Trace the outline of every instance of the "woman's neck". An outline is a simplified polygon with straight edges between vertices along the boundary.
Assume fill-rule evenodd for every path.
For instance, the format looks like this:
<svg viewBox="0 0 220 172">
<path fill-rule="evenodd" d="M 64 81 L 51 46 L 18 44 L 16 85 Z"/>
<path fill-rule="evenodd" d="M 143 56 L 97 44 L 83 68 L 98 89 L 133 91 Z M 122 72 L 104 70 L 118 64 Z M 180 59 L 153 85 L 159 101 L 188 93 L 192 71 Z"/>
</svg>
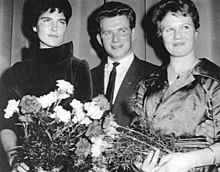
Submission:
<svg viewBox="0 0 220 172">
<path fill-rule="evenodd" d="M 193 68 L 196 64 L 197 62 L 198 64 L 199 59 L 194 56 L 192 57 L 185 58 L 187 57 L 181 58 L 173 57 L 173 58 L 171 57 L 169 66 L 173 71 L 175 73 L 178 75 L 180 75 Z"/>
</svg>

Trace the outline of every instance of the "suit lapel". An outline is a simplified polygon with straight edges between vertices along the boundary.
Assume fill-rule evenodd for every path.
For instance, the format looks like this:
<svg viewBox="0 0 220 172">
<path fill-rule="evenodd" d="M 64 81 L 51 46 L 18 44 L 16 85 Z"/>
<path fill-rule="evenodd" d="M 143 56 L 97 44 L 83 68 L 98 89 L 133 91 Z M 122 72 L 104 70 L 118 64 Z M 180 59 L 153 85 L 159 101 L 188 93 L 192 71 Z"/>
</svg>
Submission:
<svg viewBox="0 0 220 172">
<path fill-rule="evenodd" d="M 135 57 L 124 78 L 118 92 L 115 100 L 115 105 L 120 99 L 124 99 L 124 97 L 130 90 L 130 92 L 134 90 L 133 89 L 136 84 L 136 83 L 138 72 L 136 69 L 137 69 L 138 60 L 137 57 Z"/>
</svg>

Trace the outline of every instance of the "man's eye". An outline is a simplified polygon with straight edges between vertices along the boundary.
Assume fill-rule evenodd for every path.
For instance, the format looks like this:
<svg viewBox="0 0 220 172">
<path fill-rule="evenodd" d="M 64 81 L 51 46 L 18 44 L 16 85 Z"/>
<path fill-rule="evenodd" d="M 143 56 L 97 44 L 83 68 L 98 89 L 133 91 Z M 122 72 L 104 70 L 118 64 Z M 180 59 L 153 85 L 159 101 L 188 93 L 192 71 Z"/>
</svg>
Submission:
<svg viewBox="0 0 220 172">
<path fill-rule="evenodd" d="M 184 26 L 182 27 L 184 30 L 189 29 L 189 26 Z"/>
<path fill-rule="evenodd" d="M 124 34 L 127 33 L 127 29 L 120 29 L 119 32 L 122 36 Z"/>
<path fill-rule="evenodd" d="M 102 33 L 103 36 L 107 36 L 106 37 L 111 35 L 111 32 L 107 31 L 106 31 Z"/>
</svg>

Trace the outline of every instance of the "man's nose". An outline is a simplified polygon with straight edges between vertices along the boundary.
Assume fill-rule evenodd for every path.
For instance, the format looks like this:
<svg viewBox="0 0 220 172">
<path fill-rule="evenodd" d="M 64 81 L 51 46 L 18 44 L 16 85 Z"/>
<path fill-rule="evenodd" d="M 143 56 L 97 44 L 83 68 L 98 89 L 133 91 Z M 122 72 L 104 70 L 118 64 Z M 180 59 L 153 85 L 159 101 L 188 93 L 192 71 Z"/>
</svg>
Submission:
<svg viewBox="0 0 220 172">
<path fill-rule="evenodd" d="M 117 33 L 113 33 L 113 42 L 117 42 L 118 40 L 118 34 Z"/>
</svg>

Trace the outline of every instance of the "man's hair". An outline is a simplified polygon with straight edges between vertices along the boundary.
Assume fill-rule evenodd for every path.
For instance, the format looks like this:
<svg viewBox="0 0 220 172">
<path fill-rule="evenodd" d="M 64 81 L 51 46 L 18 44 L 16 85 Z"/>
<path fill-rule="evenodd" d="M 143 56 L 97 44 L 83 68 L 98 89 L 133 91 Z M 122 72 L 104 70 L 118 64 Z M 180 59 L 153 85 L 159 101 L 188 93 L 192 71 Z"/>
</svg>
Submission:
<svg viewBox="0 0 220 172">
<path fill-rule="evenodd" d="M 194 3 L 190 0 L 161 0 L 157 5 L 153 13 L 152 18 L 152 22 L 156 25 L 157 29 L 157 34 L 160 38 L 161 34 L 161 21 L 163 20 L 167 13 L 171 12 L 173 14 L 171 15 L 177 16 L 181 15 L 182 16 L 190 16 L 192 19 L 196 30 L 197 29 L 200 27 L 199 14 L 197 9 Z"/>
<path fill-rule="evenodd" d="M 68 24 L 70 17 L 71 19 L 72 13 L 72 9 L 70 4 L 68 0 L 35 0 L 33 4 L 32 15 L 32 27 L 34 27 L 36 26 L 40 15 L 44 13 L 49 10 L 52 14 L 57 8 L 59 12 L 59 13 L 63 13 L 65 17 L 67 24 Z"/>
<path fill-rule="evenodd" d="M 136 23 L 136 15 L 133 9 L 128 5 L 120 2 L 111 1 L 102 5 L 97 11 L 96 19 L 97 25 L 98 26 L 97 31 L 100 32 L 100 23 L 103 18 L 108 17 L 112 17 L 125 15 L 128 19 L 130 24 L 130 28 L 133 29 L 135 27 Z"/>
</svg>

